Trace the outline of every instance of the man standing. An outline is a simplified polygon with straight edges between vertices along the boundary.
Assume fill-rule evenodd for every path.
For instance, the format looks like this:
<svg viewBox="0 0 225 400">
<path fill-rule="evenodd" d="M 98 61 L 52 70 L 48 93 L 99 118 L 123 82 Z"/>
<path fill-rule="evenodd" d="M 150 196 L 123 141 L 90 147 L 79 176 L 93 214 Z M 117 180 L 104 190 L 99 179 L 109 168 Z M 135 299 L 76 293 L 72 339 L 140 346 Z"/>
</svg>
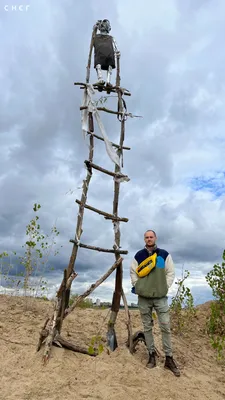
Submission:
<svg viewBox="0 0 225 400">
<path fill-rule="evenodd" d="M 173 261 L 171 255 L 165 250 L 158 248 L 156 244 L 157 237 L 155 231 L 147 230 L 144 235 L 145 247 L 136 253 L 130 267 L 130 274 L 133 287 L 132 292 L 138 295 L 138 304 L 143 325 L 146 344 L 149 354 L 149 360 L 147 364 L 148 369 L 156 366 L 156 355 L 152 330 L 153 323 L 152 316 L 153 307 L 157 314 L 162 336 L 162 343 L 166 358 L 164 366 L 172 371 L 175 376 L 180 376 L 180 372 L 173 358 L 172 353 L 169 307 L 167 297 L 167 293 L 174 280 L 175 274 Z"/>
</svg>

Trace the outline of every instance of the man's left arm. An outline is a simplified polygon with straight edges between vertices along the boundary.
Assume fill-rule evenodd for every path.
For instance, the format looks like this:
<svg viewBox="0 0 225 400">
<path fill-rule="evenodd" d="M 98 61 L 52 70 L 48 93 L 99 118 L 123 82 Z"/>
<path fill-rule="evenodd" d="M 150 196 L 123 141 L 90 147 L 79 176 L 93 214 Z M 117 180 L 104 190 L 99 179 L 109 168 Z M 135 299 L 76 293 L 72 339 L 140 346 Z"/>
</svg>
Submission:
<svg viewBox="0 0 225 400">
<path fill-rule="evenodd" d="M 175 277 L 175 271 L 174 264 L 172 258 L 170 254 L 168 254 L 168 255 L 165 262 L 165 268 L 167 284 L 167 285 L 169 289 L 172 285 Z"/>
</svg>

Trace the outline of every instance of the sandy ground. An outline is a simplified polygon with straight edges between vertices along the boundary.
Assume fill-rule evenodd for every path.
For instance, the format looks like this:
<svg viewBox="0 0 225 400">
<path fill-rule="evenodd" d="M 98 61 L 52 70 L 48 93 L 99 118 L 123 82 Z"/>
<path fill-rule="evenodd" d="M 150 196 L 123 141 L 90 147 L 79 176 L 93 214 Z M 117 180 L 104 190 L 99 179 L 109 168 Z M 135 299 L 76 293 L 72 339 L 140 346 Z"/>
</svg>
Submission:
<svg viewBox="0 0 225 400">
<path fill-rule="evenodd" d="M 225 399 L 225 370 L 217 361 L 208 339 L 204 332 L 204 325 L 207 313 L 209 307 L 207 303 L 199 308 L 196 319 L 186 334 L 181 337 L 173 336 L 174 356 L 181 370 L 181 377 L 177 378 L 169 371 L 163 368 L 164 359 L 161 344 L 161 338 L 157 323 L 154 328 L 157 347 L 161 354 L 157 362 L 157 367 L 152 370 L 145 368 L 148 356 L 147 352 L 143 344 L 139 344 L 135 355 L 131 356 L 125 345 L 127 334 L 124 316 L 124 312 L 120 311 L 116 326 L 119 348 L 109 355 L 105 349 L 97 358 L 54 347 L 52 353 L 51 358 L 46 367 L 42 365 L 42 350 L 37 354 L 36 347 L 40 330 L 48 312 L 51 313 L 52 307 L 50 302 L 39 300 L 19 298 L 1 295 L 0 300 L 0 342 L 1 346 L 0 367 L 1 386 L 0 391 L 0 399 L 19 400 L 95 399 L 102 400 L 181 400 L 199 399 L 220 400 Z M 105 338 L 106 333 L 109 310 L 77 309 L 65 320 L 62 335 L 66 338 L 78 344 L 88 347 L 93 336 L 99 333 Z M 131 312 L 133 328 L 135 332 L 143 327 L 137 310 Z"/>
</svg>

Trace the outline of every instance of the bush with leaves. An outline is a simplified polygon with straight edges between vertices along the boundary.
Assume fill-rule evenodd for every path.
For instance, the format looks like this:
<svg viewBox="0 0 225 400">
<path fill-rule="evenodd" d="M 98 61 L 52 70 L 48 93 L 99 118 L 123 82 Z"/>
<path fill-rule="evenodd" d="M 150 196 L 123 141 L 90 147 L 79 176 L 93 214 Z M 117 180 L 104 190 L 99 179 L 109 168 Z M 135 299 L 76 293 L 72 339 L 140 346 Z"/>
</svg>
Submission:
<svg viewBox="0 0 225 400">
<path fill-rule="evenodd" d="M 175 333 L 182 333 L 196 314 L 196 310 L 194 306 L 194 300 L 190 288 L 186 287 L 184 283 L 186 279 L 190 276 L 190 272 L 186 269 L 183 274 L 182 270 L 182 278 L 177 280 L 178 281 L 174 283 L 177 285 L 177 291 L 176 296 L 172 297 L 172 301 L 170 307 L 172 326 Z"/>
<path fill-rule="evenodd" d="M 207 322 L 207 331 L 210 336 L 212 346 L 217 352 L 218 359 L 225 359 L 225 249 L 223 252 L 221 265 L 219 264 L 215 264 L 212 269 L 208 272 L 206 276 L 206 280 L 212 290 L 212 293 L 215 299 L 211 304 L 210 309 L 210 314 L 209 318 Z"/>
</svg>

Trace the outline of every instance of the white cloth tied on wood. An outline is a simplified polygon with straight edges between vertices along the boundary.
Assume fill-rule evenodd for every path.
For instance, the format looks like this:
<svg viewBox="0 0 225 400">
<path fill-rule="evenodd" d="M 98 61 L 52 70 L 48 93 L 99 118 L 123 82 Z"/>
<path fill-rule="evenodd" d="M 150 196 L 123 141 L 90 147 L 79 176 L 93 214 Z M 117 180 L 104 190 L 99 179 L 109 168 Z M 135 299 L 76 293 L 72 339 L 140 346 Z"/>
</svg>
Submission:
<svg viewBox="0 0 225 400">
<path fill-rule="evenodd" d="M 77 246 L 80 246 L 80 240 L 78 238 L 77 233 L 75 236 L 75 241 Z"/>
<path fill-rule="evenodd" d="M 83 110 L 82 111 L 82 116 L 81 120 L 82 126 L 82 130 L 84 137 L 84 139 L 89 131 L 88 120 L 88 116 L 89 112 L 92 112 L 97 122 L 99 129 L 104 140 L 107 153 L 110 158 L 113 162 L 119 166 L 120 166 L 120 159 L 115 149 L 113 148 L 112 144 L 107 136 L 102 122 L 98 111 L 91 96 L 95 94 L 95 90 L 91 84 L 87 84 L 86 88 L 84 90 L 83 102 L 82 106 L 87 108 Z"/>
<path fill-rule="evenodd" d="M 116 234 L 117 233 L 121 230 L 120 229 L 119 221 L 114 221 L 113 224 L 114 233 Z M 117 244 L 115 242 L 115 244 L 117 247 L 118 248 Z"/>
</svg>

